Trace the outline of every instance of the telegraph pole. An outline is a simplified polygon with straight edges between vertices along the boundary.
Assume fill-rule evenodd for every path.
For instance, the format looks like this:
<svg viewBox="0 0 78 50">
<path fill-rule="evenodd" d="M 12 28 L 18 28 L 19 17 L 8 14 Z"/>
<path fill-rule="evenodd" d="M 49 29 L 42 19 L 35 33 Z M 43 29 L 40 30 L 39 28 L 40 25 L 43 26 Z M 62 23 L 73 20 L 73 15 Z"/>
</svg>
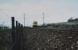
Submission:
<svg viewBox="0 0 78 50">
<path fill-rule="evenodd" d="M 45 18 L 44 14 L 45 16 L 44 12 L 42 13 L 43 19 L 43 25 L 45 25 L 45 20 L 44 22 Z"/>
<path fill-rule="evenodd" d="M 25 26 L 25 12 L 24 14 L 24 28 Z"/>
</svg>

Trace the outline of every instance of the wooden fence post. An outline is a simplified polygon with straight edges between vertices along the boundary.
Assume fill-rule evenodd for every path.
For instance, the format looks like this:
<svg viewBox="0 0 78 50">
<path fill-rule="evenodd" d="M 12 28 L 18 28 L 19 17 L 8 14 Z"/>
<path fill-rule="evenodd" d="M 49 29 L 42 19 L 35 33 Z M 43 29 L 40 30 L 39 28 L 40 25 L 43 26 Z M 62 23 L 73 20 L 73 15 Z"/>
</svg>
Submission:
<svg viewBox="0 0 78 50">
<path fill-rule="evenodd" d="M 19 45 L 18 43 L 19 50 L 21 50 L 21 27 L 20 29 L 21 24 L 19 22 L 18 25 L 18 34 L 19 32 L 18 37 L 19 43 L 18 41 Z"/>
<path fill-rule="evenodd" d="M 20 50 L 23 50 L 23 33 L 22 24 L 18 23 L 20 24 Z"/>
<path fill-rule="evenodd" d="M 15 18 L 13 17 L 11 17 L 12 23 L 12 50 L 15 50 Z"/>
<path fill-rule="evenodd" d="M 18 25 L 18 21 L 16 21 L 16 41 L 15 39 L 16 43 L 16 50 L 18 50 L 19 46 L 18 48 L 19 43 L 18 43 L 19 41 L 19 37 L 18 28 L 19 30 Z"/>
</svg>

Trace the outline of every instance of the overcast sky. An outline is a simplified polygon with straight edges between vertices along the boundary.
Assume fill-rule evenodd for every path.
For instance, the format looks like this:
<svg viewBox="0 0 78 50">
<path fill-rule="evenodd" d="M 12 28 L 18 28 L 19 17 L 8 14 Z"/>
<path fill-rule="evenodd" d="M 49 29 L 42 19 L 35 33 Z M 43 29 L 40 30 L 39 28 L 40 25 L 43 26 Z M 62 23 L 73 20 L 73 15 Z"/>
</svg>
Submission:
<svg viewBox="0 0 78 50">
<path fill-rule="evenodd" d="M 0 0 L 0 24 L 7 25 L 8 27 L 11 23 L 10 19 L 11 21 L 11 19 L 9 18 L 13 16 L 17 18 L 15 19 L 22 23 L 25 23 L 23 21 L 24 17 L 23 19 L 24 15 L 25 12 L 26 16 L 25 14 L 26 19 L 25 22 L 26 20 L 26 25 L 28 26 L 32 25 L 33 20 L 34 21 L 38 21 L 39 24 L 42 24 L 43 23 L 43 19 L 41 18 L 43 18 L 42 14 L 44 11 L 45 16 L 44 14 L 45 18 L 45 23 L 52 23 L 59 22 L 63 22 L 67 21 L 67 19 L 71 18 L 69 17 L 74 17 L 74 18 L 78 17 L 78 0 Z"/>
</svg>

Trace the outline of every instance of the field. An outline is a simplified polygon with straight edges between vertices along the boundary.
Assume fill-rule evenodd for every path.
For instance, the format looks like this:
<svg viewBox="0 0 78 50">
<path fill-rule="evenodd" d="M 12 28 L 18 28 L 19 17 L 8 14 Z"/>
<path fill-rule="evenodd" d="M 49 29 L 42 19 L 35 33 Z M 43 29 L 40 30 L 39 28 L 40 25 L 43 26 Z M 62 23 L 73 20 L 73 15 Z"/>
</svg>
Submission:
<svg viewBox="0 0 78 50">
<path fill-rule="evenodd" d="M 31 28 L 25 27 L 27 28 L 24 28 L 22 33 L 23 35 L 22 43 L 20 44 L 22 44 L 24 49 L 22 50 L 77 50 L 78 48 L 78 29 L 51 29 L 37 28 Z M 11 45 L 12 41 L 11 37 L 12 39 L 11 35 L 12 37 L 11 30 L 9 29 L 3 29 L 5 30 L 0 30 L 0 50 L 8 50 L 6 49 L 10 50 L 12 46 L 12 43 Z"/>
</svg>

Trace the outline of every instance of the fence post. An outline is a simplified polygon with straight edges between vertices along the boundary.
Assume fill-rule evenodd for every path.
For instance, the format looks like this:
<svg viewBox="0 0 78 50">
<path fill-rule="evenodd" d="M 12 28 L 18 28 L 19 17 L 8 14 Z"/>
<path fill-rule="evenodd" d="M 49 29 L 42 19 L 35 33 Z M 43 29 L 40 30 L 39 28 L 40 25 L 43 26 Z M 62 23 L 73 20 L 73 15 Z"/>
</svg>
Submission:
<svg viewBox="0 0 78 50">
<path fill-rule="evenodd" d="M 21 27 L 20 29 L 21 24 L 19 22 L 18 24 L 18 34 L 19 32 L 18 37 L 18 48 L 19 46 L 18 50 L 21 50 L 21 29 L 20 31 Z"/>
<path fill-rule="evenodd" d="M 23 40 L 23 26 L 22 23 L 20 29 L 21 27 L 21 50 L 24 50 L 24 46 L 23 43 L 24 45 Z"/>
<path fill-rule="evenodd" d="M 18 21 L 16 21 L 16 50 L 18 50 L 19 46 L 18 48 L 19 44 L 18 41 L 19 43 L 19 39 L 18 28 L 19 30 L 18 25 Z"/>
<path fill-rule="evenodd" d="M 12 50 L 15 50 L 15 18 L 13 17 L 11 17 L 12 23 Z"/>
</svg>

